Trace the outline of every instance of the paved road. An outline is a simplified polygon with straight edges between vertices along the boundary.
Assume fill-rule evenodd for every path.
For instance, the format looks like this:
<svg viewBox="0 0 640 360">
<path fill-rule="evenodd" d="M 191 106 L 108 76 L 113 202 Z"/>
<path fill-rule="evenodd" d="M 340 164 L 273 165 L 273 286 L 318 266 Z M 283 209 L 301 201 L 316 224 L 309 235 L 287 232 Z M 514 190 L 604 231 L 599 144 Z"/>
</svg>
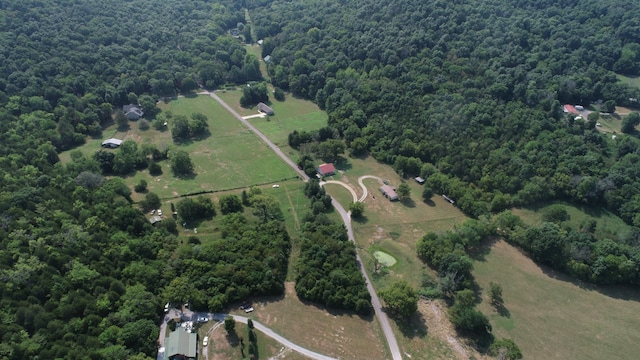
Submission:
<svg viewBox="0 0 640 360">
<path fill-rule="evenodd" d="M 361 272 L 366 281 L 367 287 L 372 299 L 372 303 L 374 310 L 382 329 L 391 352 L 393 360 L 401 360 L 402 358 L 396 338 L 391 328 L 389 320 L 385 312 L 383 312 L 381 303 L 377 295 L 365 270 L 358 252 L 356 251 L 357 260 Z M 290 159 L 272 142 L 256 128 L 241 116 L 213 92 L 206 92 L 207 93 L 265 142 L 268 146 L 272 148 L 276 154 L 292 167 L 305 182 L 309 180 L 309 176 L 297 167 L 297 165 Z M 349 240 L 355 243 L 351 221 L 350 213 L 345 210 L 340 203 L 332 197 L 332 204 L 340 214 L 347 229 Z M 361 183 L 361 185 L 366 191 L 366 187 Z"/>
<path fill-rule="evenodd" d="M 219 313 L 193 312 L 187 308 L 182 311 L 176 309 L 172 309 L 169 313 L 165 315 L 161 328 L 161 332 L 159 340 L 161 347 L 158 353 L 157 360 L 162 360 L 164 355 L 164 329 L 166 329 L 167 323 L 171 318 L 180 318 L 181 321 L 191 321 L 196 322 L 198 318 L 205 317 L 209 320 L 219 321 L 221 323 L 216 325 L 209 331 L 208 335 L 219 326 L 229 314 Z M 257 321 L 253 320 L 255 329 L 259 330 L 267 336 L 275 340 L 281 344 L 309 358 L 317 360 L 336 360 L 338 359 L 321 354 L 315 352 L 293 343 Z M 236 315 L 230 315 L 238 322 L 246 324 L 249 321 L 247 317 Z M 204 346 L 203 351 L 205 359 L 208 359 L 208 352 Z"/>
</svg>

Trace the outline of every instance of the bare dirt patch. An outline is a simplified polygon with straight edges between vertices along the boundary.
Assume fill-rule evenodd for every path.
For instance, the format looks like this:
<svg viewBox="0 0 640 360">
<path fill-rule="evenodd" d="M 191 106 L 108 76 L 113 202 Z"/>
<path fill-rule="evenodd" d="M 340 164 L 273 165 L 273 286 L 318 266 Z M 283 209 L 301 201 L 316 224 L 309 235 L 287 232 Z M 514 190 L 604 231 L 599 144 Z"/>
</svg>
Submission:
<svg viewBox="0 0 640 360">
<path fill-rule="evenodd" d="M 442 301 L 438 300 L 431 301 L 429 300 L 419 300 L 418 309 L 428 325 L 428 336 L 437 339 L 440 343 L 447 344 L 451 351 L 447 359 L 455 359 L 466 360 L 471 358 L 482 359 L 488 359 L 488 357 L 484 356 L 468 345 L 462 339 L 458 338 L 455 330 L 448 318 L 446 305 Z"/>
</svg>

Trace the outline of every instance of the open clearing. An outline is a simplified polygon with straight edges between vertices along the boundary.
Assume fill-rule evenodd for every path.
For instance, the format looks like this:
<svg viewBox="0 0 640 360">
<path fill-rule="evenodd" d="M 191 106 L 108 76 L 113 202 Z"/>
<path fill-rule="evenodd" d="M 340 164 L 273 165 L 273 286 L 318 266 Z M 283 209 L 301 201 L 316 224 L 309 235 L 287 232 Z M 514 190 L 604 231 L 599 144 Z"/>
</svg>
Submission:
<svg viewBox="0 0 640 360">
<path fill-rule="evenodd" d="M 326 126 L 328 118 L 327 114 L 310 101 L 297 98 L 287 94 L 286 100 L 282 102 L 272 99 L 270 106 L 273 108 L 275 115 L 262 118 L 255 118 L 248 120 L 273 142 L 280 147 L 282 151 L 294 160 L 297 160 L 298 152 L 288 146 L 288 135 L 295 130 L 302 131 L 314 131 Z M 252 115 L 258 113 L 257 108 L 253 107 L 248 109 L 240 106 L 241 90 L 227 90 L 223 91 L 217 91 L 216 94 L 241 115 L 246 116 Z"/>
<path fill-rule="evenodd" d="M 499 316 L 488 303 L 488 294 L 484 294 L 480 309 L 490 317 L 496 337 L 508 337 L 513 339 L 521 349 L 525 359 L 633 359 L 640 351 L 640 319 L 637 315 L 640 311 L 640 292 L 633 289 L 616 287 L 608 288 L 599 288 L 581 283 L 568 277 L 536 264 L 517 249 L 502 241 L 497 241 L 484 260 L 474 262 L 474 275 L 479 285 L 484 289 L 488 289 L 490 280 L 502 285 L 504 302 L 510 317 Z"/>
<path fill-rule="evenodd" d="M 632 77 L 616 74 L 617 78 L 622 82 L 631 86 L 637 87 L 640 88 L 640 77 L 636 76 Z"/>
<path fill-rule="evenodd" d="M 254 318 L 281 335 L 299 345 L 329 356 L 345 359 L 386 359 L 390 358 L 382 341 L 383 337 L 379 326 L 373 316 L 363 318 L 346 312 L 329 310 L 301 302 L 295 293 L 293 282 L 286 282 L 285 287 L 286 296 L 282 297 L 264 297 L 251 300 L 255 310 L 250 317 Z M 237 313 L 246 316 L 243 312 Z"/>
<path fill-rule="evenodd" d="M 213 360 L 219 360 L 238 359 L 242 358 L 241 353 L 240 345 L 238 340 L 229 338 L 223 326 L 220 326 L 209 334 L 208 359 Z M 279 343 L 263 334 L 262 332 L 255 330 L 257 338 L 258 358 L 262 359 L 295 360 L 306 360 L 308 358 L 290 349 L 285 348 Z M 244 354 L 248 356 L 248 325 L 236 322 L 236 333 L 240 336 L 244 338 L 245 346 Z M 206 331 L 199 331 L 199 340 L 201 344 Z"/>
<path fill-rule="evenodd" d="M 167 160 L 162 163 L 163 174 L 156 177 L 149 176 L 148 171 L 139 172 L 127 181 L 131 186 L 141 179 L 147 180 L 149 191 L 154 192 L 163 198 L 201 191 L 207 191 L 242 188 L 253 185 L 270 183 L 296 177 L 296 174 L 261 141 L 208 95 L 186 98 L 179 98 L 158 106 L 164 111 L 170 111 L 175 115 L 181 114 L 190 117 L 193 112 L 201 112 L 209 118 L 209 128 L 211 135 L 203 139 L 190 141 L 177 145 L 177 148 L 188 151 L 195 166 L 196 177 L 184 179 L 176 178 L 171 174 Z"/>
<path fill-rule="evenodd" d="M 528 225 L 534 225 L 542 223 L 542 215 L 545 209 L 554 204 L 560 204 L 566 209 L 570 217 L 568 221 L 562 223 L 563 227 L 567 225 L 578 230 L 581 224 L 591 219 L 596 220 L 597 225 L 595 234 L 597 238 L 609 238 L 615 240 L 624 239 L 629 235 L 631 228 L 624 221 L 614 214 L 605 209 L 601 208 L 578 207 L 571 204 L 559 202 L 541 205 L 528 208 L 518 208 L 512 209 L 512 212 L 520 217 Z"/>
<path fill-rule="evenodd" d="M 404 202 L 391 202 L 382 196 L 379 191 L 380 183 L 374 179 L 363 180 L 369 191 L 365 203 L 364 218 L 352 220 L 356 241 L 363 263 L 375 287 L 378 292 L 397 280 L 405 280 L 415 287 L 420 286 L 423 272 L 432 272 L 416 257 L 415 248 L 416 241 L 430 231 L 438 232 L 448 230 L 467 219 L 461 211 L 438 196 L 434 196 L 429 204 L 424 203 L 421 197 L 422 187 L 412 180 L 407 181 L 411 190 L 411 200 Z M 398 322 L 391 321 L 401 349 L 413 359 L 467 359 L 471 357 L 482 358 L 479 354 L 471 349 L 458 339 L 447 317 L 444 305 L 437 303 L 433 307 L 421 301 L 419 305 L 419 313 L 408 321 L 399 326 Z M 360 196 L 362 192 L 357 180 L 361 175 L 375 175 L 389 181 L 392 186 L 399 186 L 401 178 L 387 165 L 378 162 L 369 156 L 365 158 L 343 158 L 335 165 L 340 171 L 339 180 L 349 184 Z M 374 255 L 378 250 L 392 255 L 397 262 L 391 267 L 376 273 Z M 350 201 L 351 197 L 347 190 L 335 184 L 327 184 L 327 192 L 339 198 L 341 202 Z"/>
</svg>

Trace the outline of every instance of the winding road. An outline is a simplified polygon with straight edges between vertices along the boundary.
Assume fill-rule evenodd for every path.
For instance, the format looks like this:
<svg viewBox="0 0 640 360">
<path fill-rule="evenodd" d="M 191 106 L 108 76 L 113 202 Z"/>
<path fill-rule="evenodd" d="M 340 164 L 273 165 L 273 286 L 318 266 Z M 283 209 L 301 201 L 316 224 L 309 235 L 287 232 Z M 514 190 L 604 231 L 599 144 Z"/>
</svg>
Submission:
<svg viewBox="0 0 640 360">
<path fill-rule="evenodd" d="M 246 324 L 249 318 L 243 316 L 220 313 L 193 312 L 188 309 L 182 311 L 175 309 L 171 309 L 169 313 L 165 314 L 161 328 L 159 343 L 160 346 L 157 359 L 164 360 L 164 334 L 169 320 L 175 318 L 180 318 L 180 322 L 187 321 L 192 321 L 196 323 L 198 318 L 204 318 L 220 322 L 210 329 L 208 335 L 220 326 L 227 316 L 232 316 L 238 322 Z M 293 343 L 257 321 L 252 319 L 254 328 L 283 345 L 309 358 L 317 360 L 336 360 L 338 359 L 317 353 L 313 351 Z M 209 359 L 206 347 L 202 347 L 205 360 Z"/>
<path fill-rule="evenodd" d="M 389 319 L 383 310 L 381 302 L 377 295 L 365 270 L 358 251 L 356 251 L 357 262 L 361 272 L 366 282 L 368 290 L 371 296 L 372 305 L 376 316 L 379 322 L 390 350 L 393 360 L 401 360 L 402 358 L 396 337 L 392 330 Z M 207 91 L 202 92 L 207 94 L 217 101 L 221 105 L 261 139 L 306 182 L 310 177 L 303 171 L 272 142 L 262 133 L 227 104 L 213 92 Z M 344 209 L 342 205 L 332 197 L 332 205 L 340 214 L 347 230 L 349 240 L 355 243 L 350 213 Z M 366 197 L 368 192 L 362 181 L 367 178 L 373 178 L 381 180 L 378 176 L 366 175 L 358 179 L 360 185 L 363 189 L 363 195 L 360 199 L 362 202 Z"/>
</svg>

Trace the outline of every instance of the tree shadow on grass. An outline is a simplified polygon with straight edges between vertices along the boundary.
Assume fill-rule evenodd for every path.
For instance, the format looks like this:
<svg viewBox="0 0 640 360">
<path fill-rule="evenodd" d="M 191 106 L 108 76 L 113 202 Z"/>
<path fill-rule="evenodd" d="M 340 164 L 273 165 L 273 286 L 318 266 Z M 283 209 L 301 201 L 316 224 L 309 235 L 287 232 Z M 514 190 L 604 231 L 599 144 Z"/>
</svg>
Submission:
<svg viewBox="0 0 640 360">
<path fill-rule="evenodd" d="M 352 169 L 352 164 L 346 158 L 342 157 L 338 157 L 335 164 L 336 169 L 343 171 L 347 171 Z"/>
<path fill-rule="evenodd" d="M 369 218 L 365 215 L 363 215 L 356 217 L 352 217 L 352 221 L 353 221 L 361 225 L 367 224 L 369 222 Z"/>
<path fill-rule="evenodd" d="M 427 199 L 429 200 L 423 201 L 427 206 L 434 207 L 436 206 L 436 203 L 431 199 Z"/>
<path fill-rule="evenodd" d="M 425 338 L 428 333 L 428 328 L 426 324 L 426 321 L 420 312 L 416 312 L 415 314 L 410 317 L 406 319 L 402 318 L 394 318 L 396 324 L 405 337 L 409 339 L 418 338 Z"/>
<path fill-rule="evenodd" d="M 486 261 L 486 257 L 490 252 L 493 245 L 501 238 L 495 237 L 489 237 L 481 242 L 480 245 L 477 246 L 468 250 L 467 253 L 473 260 L 484 262 Z"/>
<path fill-rule="evenodd" d="M 500 303 L 498 304 L 493 304 L 494 307 L 497 313 L 501 316 L 506 318 L 510 318 L 511 315 L 509 310 L 504 306 L 504 303 Z"/>
<path fill-rule="evenodd" d="M 406 198 L 408 199 L 401 200 L 400 203 L 406 207 L 411 208 L 415 208 L 416 206 L 416 204 L 414 200 L 410 198 Z"/>
<path fill-rule="evenodd" d="M 174 174 L 173 176 L 178 179 L 183 180 L 192 180 L 196 178 L 197 174 L 198 173 L 193 172 L 192 173 L 186 174 Z M 198 194 L 185 194 L 185 196 L 189 196 L 196 195 Z"/>
</svg>

